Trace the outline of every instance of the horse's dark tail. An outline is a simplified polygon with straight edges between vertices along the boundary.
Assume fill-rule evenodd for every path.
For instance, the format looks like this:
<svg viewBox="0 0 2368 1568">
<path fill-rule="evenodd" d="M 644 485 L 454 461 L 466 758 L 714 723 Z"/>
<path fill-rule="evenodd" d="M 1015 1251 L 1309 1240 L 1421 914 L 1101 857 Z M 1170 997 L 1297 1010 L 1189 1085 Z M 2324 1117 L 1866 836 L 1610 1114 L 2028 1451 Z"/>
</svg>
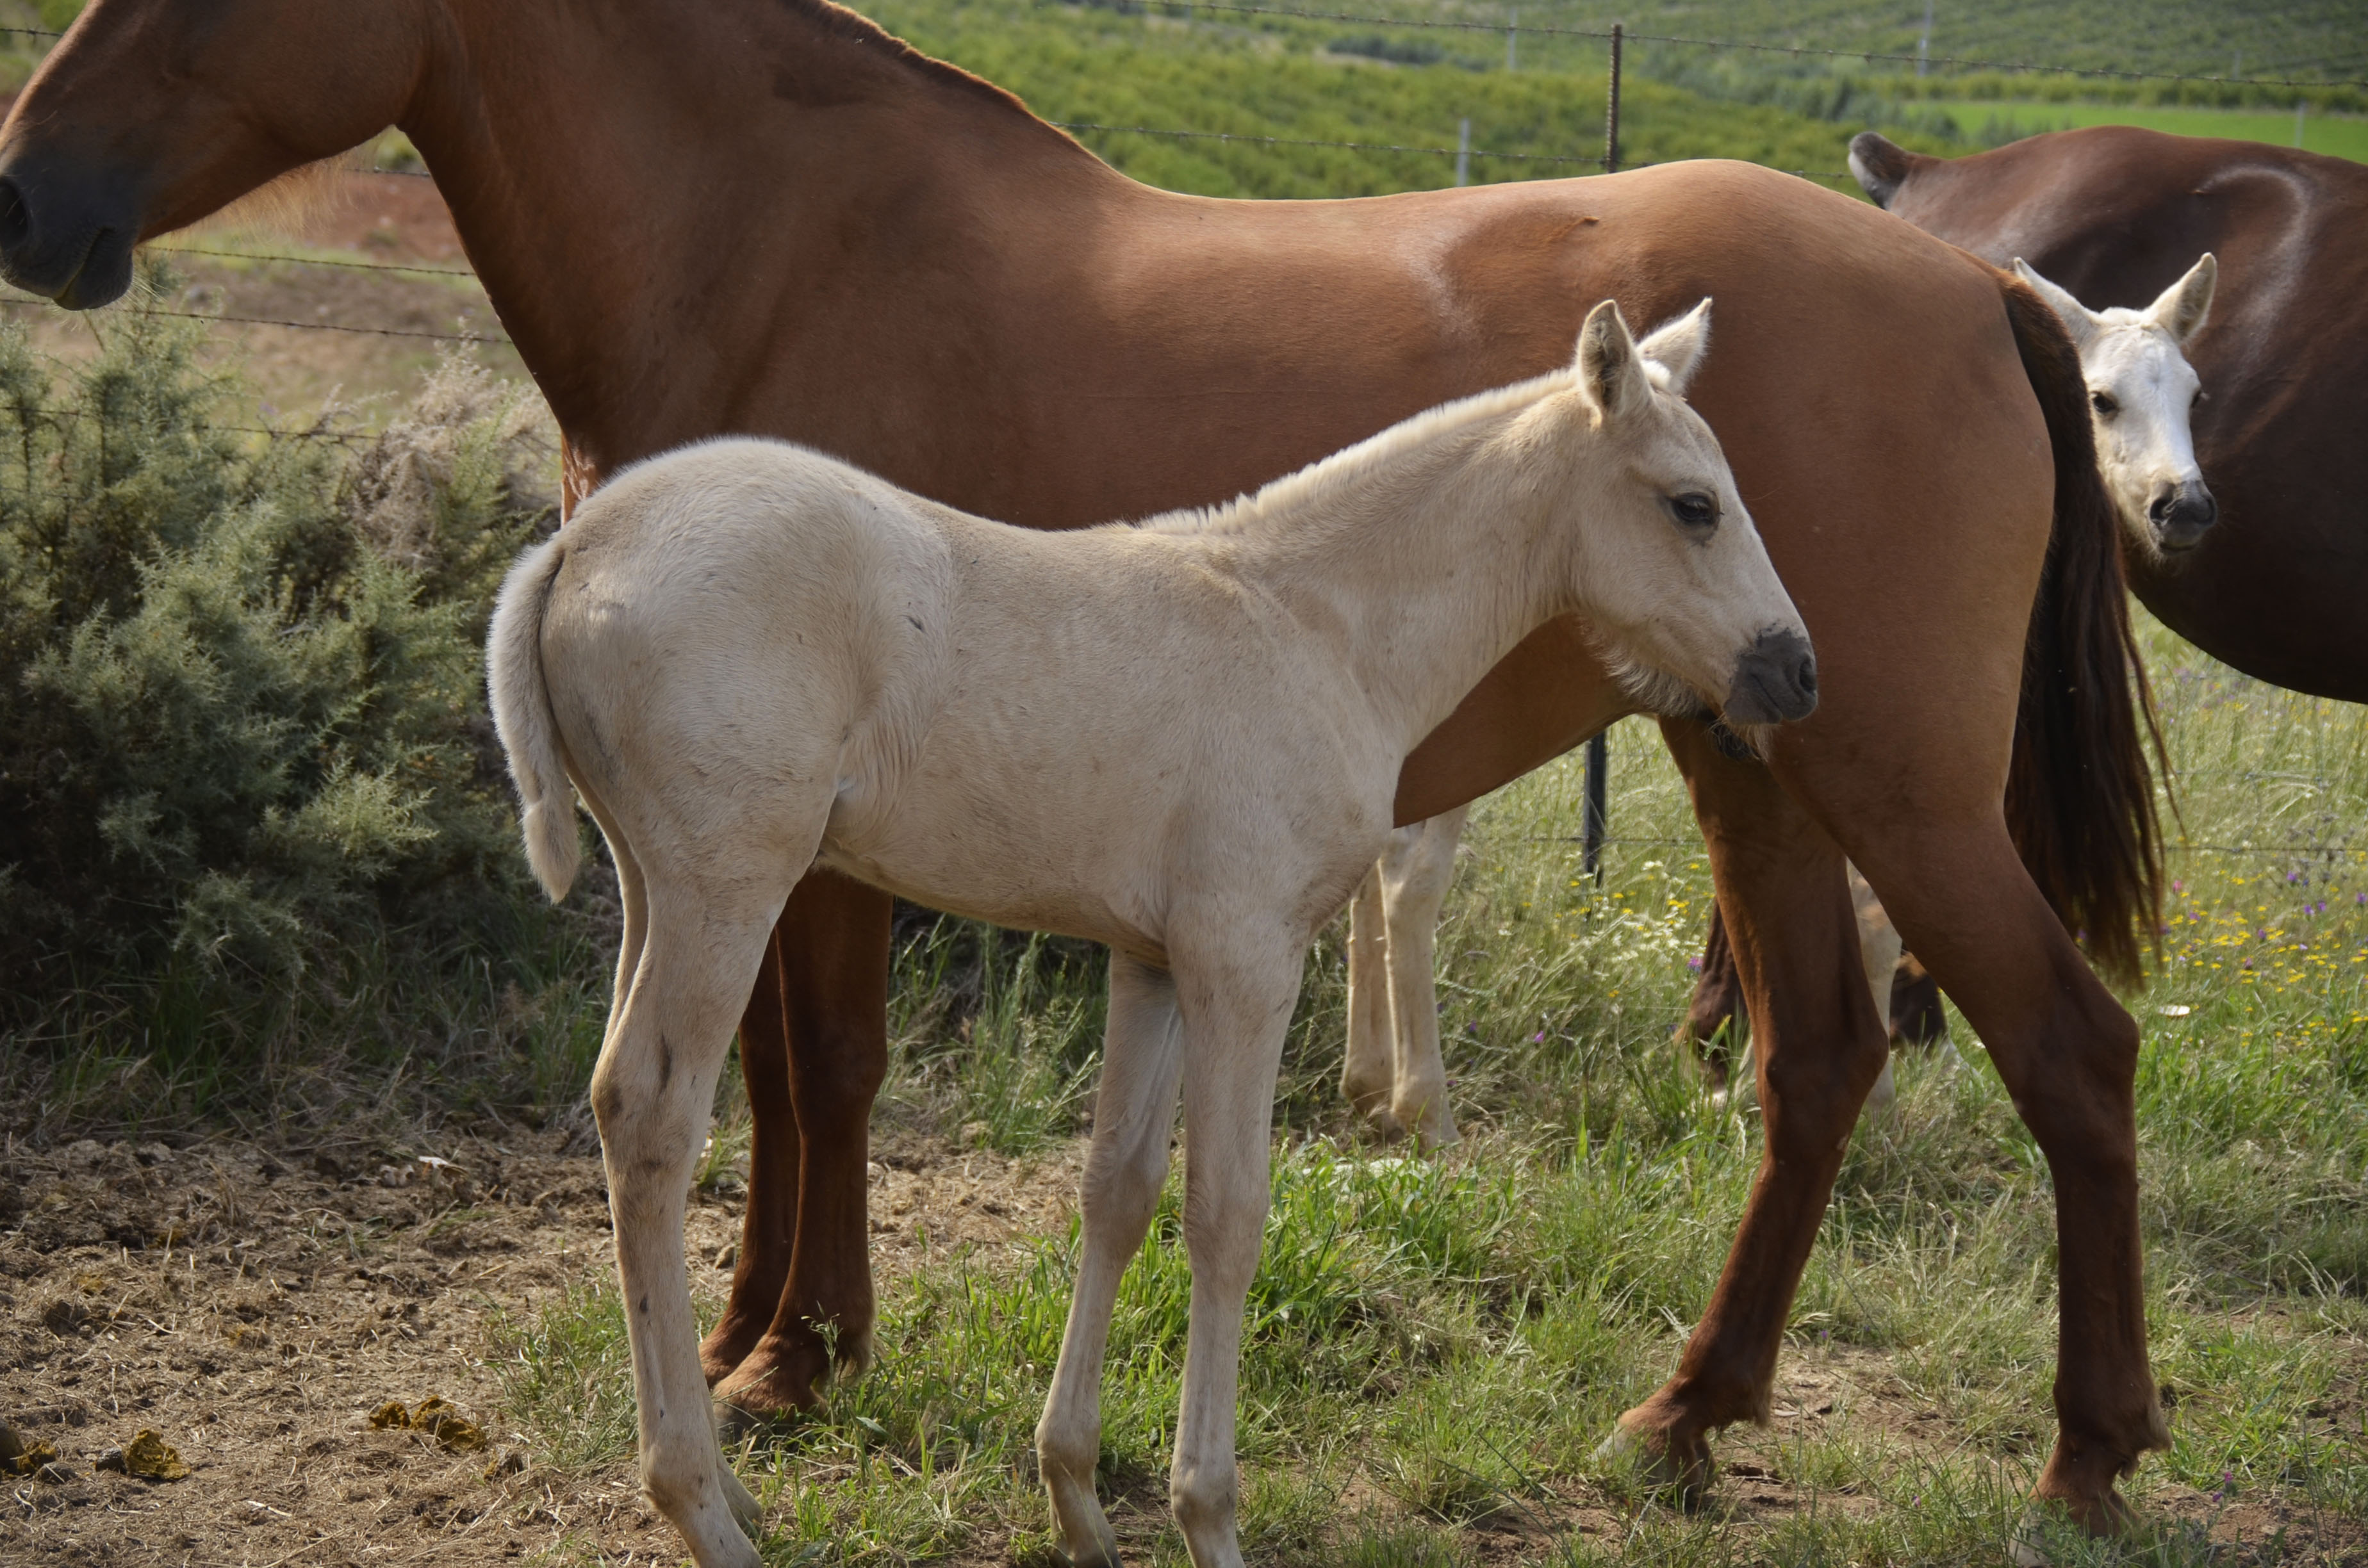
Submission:
<svg viewBox="0 0 2368 1568">
<path fill-rule="evenodd" d="M 2023 366 L 2044 413 L 2055 466 L 2054 517 L 2048 551 L 2029 628 L 2006 807 L 2008 824 L 2025 866 L 2050 903 L 2105 975 L 2128 983 L 2139 979 L 2141 952 L 2157 947 L 2162 887 L 2159 829 L 2146 743 L 2162 754 L 2155 709 L 2128 616 L 2114 509 L 2099 475 L 2084 379 L 2074 345 L 2051 308 L 2017 278 L 2000 274 L 2004 302 Z"/>
</svg>

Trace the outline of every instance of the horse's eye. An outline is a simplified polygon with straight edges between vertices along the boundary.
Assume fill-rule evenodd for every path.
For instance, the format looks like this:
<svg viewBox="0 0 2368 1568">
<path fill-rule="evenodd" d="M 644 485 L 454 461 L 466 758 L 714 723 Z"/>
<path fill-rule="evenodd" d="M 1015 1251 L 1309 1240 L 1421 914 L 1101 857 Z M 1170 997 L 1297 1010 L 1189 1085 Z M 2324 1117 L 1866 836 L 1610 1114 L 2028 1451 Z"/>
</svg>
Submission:
<svg viewBox="0 0 2368 1568">
<path fill-rule="evenodd" d="M 1668 497 L 1666 503 L 1671 514 L 1679 524 L 1692 529 L 1706 529 L 1715 525 L 1719 517 L 1719 506 L 1715 497 L 1702 493 L 1693 492 Z"/>
<path fill-rule="evenodd" d="M 2202 388 L 2198 388 L 2191 400 L 2191 408 L 2198 406 L 2206 400 L 2207 394 Z"/>
<path fill-rule="evenodd" d="M 2090 394 L 2091 405 L 2098 416 L 2110 419 L 2119 412 L 2120 405 L 2111 394 L 2101 391 L 2092 391 Z"/>
</svg>

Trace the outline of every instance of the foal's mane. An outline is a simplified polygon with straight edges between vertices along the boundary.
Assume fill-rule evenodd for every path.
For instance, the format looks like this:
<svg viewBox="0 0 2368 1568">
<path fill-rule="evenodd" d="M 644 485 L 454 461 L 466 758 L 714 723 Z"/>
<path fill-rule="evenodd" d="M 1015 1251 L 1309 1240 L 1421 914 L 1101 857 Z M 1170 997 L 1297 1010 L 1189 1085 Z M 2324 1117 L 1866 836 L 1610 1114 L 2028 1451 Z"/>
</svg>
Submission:
<svg viewBox="0 0 2368 1568">
<path fill-rule="evenodd" d="M 1397 423 L 1370 437 L 1230 501 L 1156 515 L 1128 526 L 1143 531 L 1167 534 L 1223 535 L 1245 532 L 1277 511 L 1298 507 L 1327 491 L 1344 486 L 1413 451 L 1438 444 L 1492 418 L 1519 411 L 1577 385 L 1576 368 L 1565 366 L 1540 376 L 1445 403 Z"/>
</svg>

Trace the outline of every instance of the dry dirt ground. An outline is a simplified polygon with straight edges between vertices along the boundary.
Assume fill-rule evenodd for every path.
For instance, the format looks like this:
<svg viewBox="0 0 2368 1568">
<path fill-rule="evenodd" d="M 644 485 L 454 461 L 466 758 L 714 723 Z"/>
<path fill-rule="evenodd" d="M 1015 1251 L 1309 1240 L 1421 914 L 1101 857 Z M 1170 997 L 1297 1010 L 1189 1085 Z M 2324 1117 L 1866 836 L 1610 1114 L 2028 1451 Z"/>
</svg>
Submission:
<svg viewBox="0 0 2368 1568">
<path fill-rule="evenodd" d="M 251 1567 L 436 1564 L 439 1568 L 597 1553 L 611 1562 L 681 1560 L 677 1541 L 641 1500 L 630 1463 L 564 1472 L 541 1465 L 502 1412 L 490 1324 L 497 1313 L 524 1321 L 551 1292 L 604 1278 L 610 1266 L 605 1187 L 598 1156 L 567 1151 L 559 1135 L 301 1156 L 235 1142 L 76 1144 L 37 1153 L 17 1144 L 0 1153 L 0 1420 L 59 1452 L 55 1472 L 0 1482 L 0 1565 Z M 874 1257 L 884 1282 L 947 1248 L 996 1249 L 1061 1223 L 1076 1176 L 1066 1157 L 1016 1167 L 997 1157 L 907 1137 L 884 1142 L 873 1168 Z M 691 1207 L 688 1241 L 700 1287 L 719 1295 L 728 1278 L 714 1258 L 738 1234 L 739 1199 L 708 1195 Z M 425 1433 L 372 1426 L 375 1410 L 443 1397 L 485 1434 L 485 1447 L 453 1451 Z M 186 1479 L 154 1483 L 94 1467 L 144 1429 L 158 1432 L 188 1466 Z M 421 1152 L 452 1162 L 450 1169 L 422 1165 Z"/>
<path fill-rule="evenodd" d="M 0 1482 L 0 1565 L 121 1568 L 392 1568 L 535 1562 L 681 1562 L 679 1543 L 642 1501 L 630 1461 L 573 1471 L 546 1464 L 502 1408 L 495 1321 L 526 1322 L 552 1293 L 609 1278 L 608 1212 L 599 1160 L 553 1134 L 300 1153 L 234 1142 L 77 1143 L 0 1151 L 0 1422 L 58 1452 L 54 1471 Z M 1773 1527 L 1806 1509 L 1872 1511 L 1873 1499 L 1791 1483 L 1787 1460 L 1830 1432 L 1903 1453 L 1946 1451 L 1960 1437 L 1873 1351 L 1839 1346 L 1786 1352 L 1769 1429 L 1736 1429 L 1722 1445 L 1718 1515 L 1745 1528 Z M 1079 1148 L 1018 1164 L 911 1132 L 888 1133 L 872 1165 L 873 1257 L 884 1288 L 928 1259 L 1020 1260 L 1018 1239 L 1057 1230 L 1075 1199 Z M 2349 1522 L 2256 1503 L 2222 1510 L 2186 1488 L 2152 1486 L 2147 1511 L 2210 1535 L 2235 1568 L 2279 1536 L 2301 1562 L 2368 1562 L 2368 1541 Z M 1568 1533 L 1619 1540 L 1626 1511 L 1584 1484 L 1557 1485 L 1474 1522 L 1464 1539 L 1483 1562 L 1536 1562 Z M 687 1238 L 696 1289 L 714 1299 L 729 1278 L 718 1258 L 737 1236 L 741 1199 L 729 1183 L 692 1203 Z M 384 1403 L 442 1397 L 484 1434 L 484 1447 L 451 1448 L 429 1434 L 372 1425 Z M 154 1482 L 97 1468 L 144 1429 L 158 1433 L 188 1467 L 185 1479 Z M 1152 1480 L 1113 1499 L 1113 1523 L 1140 1553 L 1164 1525 L 1164 1488 Z M 1008 1562 L 1002 1532 L 989 1529 L 950 1560 L 967 1568 Z M 1341 1508 L 1358 1511 L 1378 1499 L 1343 1495 Z"/>
</svg>

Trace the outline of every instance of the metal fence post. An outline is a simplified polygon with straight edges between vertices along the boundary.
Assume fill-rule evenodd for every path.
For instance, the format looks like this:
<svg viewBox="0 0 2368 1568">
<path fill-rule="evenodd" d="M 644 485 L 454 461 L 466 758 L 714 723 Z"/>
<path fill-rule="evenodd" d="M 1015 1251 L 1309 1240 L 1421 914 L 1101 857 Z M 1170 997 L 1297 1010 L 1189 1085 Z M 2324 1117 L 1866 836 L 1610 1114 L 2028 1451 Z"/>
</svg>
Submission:
<svg viewBox="0 0 2368 1568">
<path fill-rule="evenodd" d="M 1454 185 L 1460 187 L 1468 185 L 1471 139 L 1471 122 L 1467 116 L 1460 120 L 1458 143 L 1454 167 Z"/>
<path fill-rule="evenodd" d="M 1619 168 L 1619 132 L 1622 40 L 1623 25 L 1615 21 L 1611 27 L 1604 163 L 1606 173 L 1617 173 Z"/>
<path fill-rule="evenodd" d="M 1601 851 L 1606 836 L 1608 815 L 1608 736 L 1600 733 L 1588 741 L 1585 751 L 1582 831 L 1582 863 L 1584 871 L 1600 885 L 1603 879 Z M 1607 174 L 1619 170 L 1619 131 L 1622 41 L 1622 25 L 1615 21 L 1611 29 L 1604 164 Z"/>
</svg>

